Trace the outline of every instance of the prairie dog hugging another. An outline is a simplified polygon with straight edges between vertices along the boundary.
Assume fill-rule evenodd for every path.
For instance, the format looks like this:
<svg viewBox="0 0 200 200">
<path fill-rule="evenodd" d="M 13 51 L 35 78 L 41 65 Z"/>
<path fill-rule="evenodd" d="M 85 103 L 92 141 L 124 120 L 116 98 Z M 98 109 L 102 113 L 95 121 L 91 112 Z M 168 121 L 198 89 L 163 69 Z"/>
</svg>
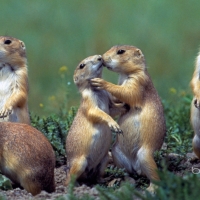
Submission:
<svg viewBox="0 0 200 200">
<path fill-rule="evenodd" d="M 26 52 L 24 43 L 16 38 L 0 36 L 0 121 L 4 121 L 19 122 L 23 123 L 30 124 L 27 102 L 28 94 L 28 82 L 27 65 Z"/>
<path fill-rule="evenodd" d="M 196 59 L 195 68 L 193 76 L 190 84 L 194 95 L 191 105 L 191 123 L 195 134 L 193 140 L 193 149 L 198 158 L 200 159 L 200 52 Z"/>
<path fill-rule="evenodd" d="M 99 91 L 92 88 L 90 84 L 90 79 L 102 76 L 102 65 L 103 61 L 101 56 L 95 55 L 96 56 L 91 56 L 85 59 L 79 64 L 75 70 L 74 75 L 74 81 L 77 86 L 82 97 L 81 104 L 75 117 L 66 139 L 66 145 L 67 163 L 68 169 L 67 178 L 65 184 L 66 186 L 70 182 L 71 176 L 74 175 L 78 180 L 78 178 L 90 180 L 101 177 L 104 173 L 104 171 L 108 161 L 108 153 L 111 143 L 111 129 L 119 133 L 121 133 L 119 126 L 109 115 L 109 109 L 111 101 L 107 92 L 103 90 Z"/>
<path fill-rule="evenodd" d="M 102 56 L 105 66 L 110 70 L 119 73 L 119 85 L 116 85 L 99 78 L 92 79 L 91 82 L 92 86 L 100 90 L 102 89 L 107 91 L 112 95 L 122 102 L 126 103 L 131 108 L 119 117 L 118 123 L 123 132 L 123 136 L 118 135 L 117 140 L 112 150 L 114 162 L 118 167 L 125 168 L 130 175 L 135 171 L 139 174 L 144 174 L 151 180 L 159 180 L 159 177 L 157 173 L 157 167 L 152 154 L 157 150 L 161 148 L 165 136 L 166 128 L 163 108 L 160 99 L 147 71 L 144 55 L 142 54 L 141 50 L 133 46 L 124 45 L 120 46 L 114 46 Z"/>
<path fill-rule="evenodd" d="M 40 132 L 34 128 L 29 125 L 21 123 L 7 122 L 0 122 L 0 170 L 3 174 L 9 178 L 15 183 L 19 184 L 25 189 L 33 195 L 39 194 L 43 190 L 50 192 L 55 191 L 54 172 L 55 164 L 55 157 L 53 149 L 51 145 L 45 136 Z"/>
</svg>

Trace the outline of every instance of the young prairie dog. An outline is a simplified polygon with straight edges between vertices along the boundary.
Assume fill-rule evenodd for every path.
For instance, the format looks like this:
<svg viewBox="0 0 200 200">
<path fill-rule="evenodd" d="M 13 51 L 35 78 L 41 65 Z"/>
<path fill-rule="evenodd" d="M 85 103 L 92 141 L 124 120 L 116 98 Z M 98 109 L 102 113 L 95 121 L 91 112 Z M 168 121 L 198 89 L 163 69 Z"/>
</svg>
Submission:
<svg viewBox="0 0 200 200">
<path fill-rule="evenodd" d="M 194 95 L 191 105 L 191 114 L 190 119 L 191 117 L 191 123 L 195 134 L 193 140 L 193 149 L 198 158 L 200 159 L 200 52 L 196 59 L 195 68 L 195 70 L 190 84 Z"/>
<path fill-rule="evenodd" d="M 162 104 L 155 88 L 147 71 L 144 55 L 142 54 L 141 50 L 133 46 L 122 45 L 124 46 L 114 46 L 102 56 L 105 66 L 111 71 L 119 73 L 119 85 L 116 85 L 99 78 L 92 79 L 91 82 L 92 86 L 99 90 L 103 89 L 109 92 L 115 97 L 128 105 L 130 109 L 119 117 L 118 123 L 123 132 L 123 137 L 119 134 L 112 150 L 114 162 L 118 167 L 125 168 L 130 175 L 134 170 L 139 174 L 144 174 L 151 180 L 159 180 L 159 177 L 157 173 L 157 167 L 152 154 L 157 150 L 161 148 L 165 136 L 166 128 Z"/>
<path fill-rule="evenodd" d="M 24 43 L 16 38 L 0 36 L 0 121 L 5 121 L 18 122 L 23 123 L 30 124 L 27 102 L 28 94 L 28 82 L 27 65 L 26 52 Z"/>
<path fill-rule="evenodd" d="M 21 123 L 7 122 L 1 122 L 0 125 L 0 169 L 2 173 L 9 178 L 15 183 L 20 184 L 22 187 L 33 195 L 35 195 L 41 192 L 42 189 L 50 193 L 55 190 L 54 176 L 55 158 L 54 152 L 51 145 L 45 136 L 40 132 L 34 128 L 29 125 Z"/>
<path fill-rule="evenodd" d="M 74 175 L 76 179 L 89 180 L 100 178 L 104 174 L 104 170 L 107 164 L 108 160 L 108 153 L 111 143 L 111 130 L 121 133 L 119 126 L 109 115 L 109 111 L 110 101 L 108 93 L 105 91 L 94 90 L 90 85 L 90 79 L 102 76 L 102 57 L 99 55 L 95 55 L 89 57 L 85 59 L 79 64 L 75 70 L 74 75 L 74 81 L 79 90 L 81 94 L 82 98 L 80 106 L 69 131 L 66 140 L 66 145 L 67 163 L 68 169 L 67 178 L 65 184 L 66 186 L 70 182 L 71 176 Z"/>
</svg>

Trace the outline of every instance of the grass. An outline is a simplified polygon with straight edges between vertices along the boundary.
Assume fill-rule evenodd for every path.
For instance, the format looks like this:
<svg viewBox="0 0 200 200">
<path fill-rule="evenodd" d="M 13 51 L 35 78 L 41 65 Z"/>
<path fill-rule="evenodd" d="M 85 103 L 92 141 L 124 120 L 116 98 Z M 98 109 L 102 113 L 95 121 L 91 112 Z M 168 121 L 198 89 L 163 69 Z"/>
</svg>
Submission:
<svg viewBox="0 0 200 200">
<path fill-rule="evenodd" d="M 161 178 L 161 182 L 154 182 L 158 186 L 155 191 L 155 195 L 144 190 L 149 184 L 148 180 L 144 177 L 136 175 L 135 173 L 134 177 L 136 181 L 135 186 L 128 184 L 130 183 L 117 182 L 110 188 L 107 187 L 107 184 L 103 185 L 98 185 L 97 188 L 99 195 L 100 199 L 105 200 L 131 199 L 135 198 L 147 200 L 145 199 L 162 199 L 193 199 L 198 197 L 198 187 L 195 185 L 199 185 L 199 175 L 188 172 L 188 170 L 184 164 L 186 160 L 186 154 L 192 151 L 192 143 L 193 131 L 190 124 L 190 105 L 192 98 L 190 95 L 185 92 L 181 91 L 179 92 L 175 89 L 171 87 L 169 95 L 171 95 L 171 101 L 163 101 L 164 108 L 167 125 L 167 134 L 165 139 L 166 147 L 155 153 L 155 159 L 157 164 L 159 168 L 159 173 Z M 123 169 L 119 169 L 111 166 L 106 169 L 106 175 L 113 178 L 113 179 L 118 178 L 122 180 L 128 175 Z M 92 199 L 92 197 L 85 196 L 81 198 L 74 195 L 72 188 L 70 190 L 73 195 L 73 199 Z M 179 157 L 170 160 L 168 156 L 173 153 L 176 153 Z M 177 102 L 174 103 L 175 98 Z M 181 176 L 176 174 L 182 174 Z M 70 186 L 73 187 L 73 184 Z"/>
<path fill-rule="evenodd" d="M 119 183 L 119 181 L 110 188 L 105 185 L 100 185 L 96 186 L 99 193 L 99 199 L 104 200 L 118 200 L 123 199 L 130 200 L 135 198 L 145 200 L 163 200 L 167 199 L 188 200 L 197 199 L 199 195 L 198 187 L 200 183 L 199 181 L 200 175 L 189 172 L 184 163 L 186 160 L 186 154 L 192 151 L 192 143 L 193 131 L 191 128 L 189 119 L 190 113 L 190 105 L 192 98 L 190 95 L 182 91 L 178 92 L 173 88 L 171 88 L 171 96 L 172 102 L 168 101 L 163 101 L 163 102 L 167 124 L 167 134 L 165 139 L 166 147 L 155 153 L 155 159 L 157 164 L 159 168 L 159 173 L 161 178 L 161 182 L 154 182 L 154 184 L 158 186 L 155 189 L 155 193 L 153 194 L 143 189 L 148 186 L 147 179 L 141 176 L 135 175 L 136 182 L 135 186 L 123 181 Z M 123 169 L 119 169 L 111 166 L 106 169 L 106 174 L 110 177 L 124 179 L 127 174 Z M 77 197 L 73 192 L 74 184 L 75 183 L 71 182 L 69 192 L 66 197 L 65 195 L 59 199 L 84 199 L 82 200 L 91 199 L 95 199 L 87 195 L 82 197 Z M 170 153 L 175 153 L 180 156 L 175 159 L 169 159 L 168 157 Z M 176 99 L 177 103 L 174 103 L 173 99 Z"/>
<path fill-rule="evenodd" d="M 142 199 L 179 199 L 193 199 L 198 195 L 199 179 L 199 174 L 191 174 L 185 165 L 186 155 L 188 152 L 192 152 L 192 143 L 193 131 L 191 128 L 189 119 L 190 113 L 190 103 L 192 99 L 192 96 L 183 91 L 179 92 L 175 89 L 171 87 L 169 95 L 171 96 L 172 102 L 165 100 L 163 102 L 165 112 L 165 116 L 167 124 L 167 134 L 165 140 L 166 147 L 156 152 L 154 156 L 159 169 L 161 181 L 155 184 L 160 187 L 157 187 L 154 195 L 144 190 L 149 184 L 148 178 L 134 174 L 133 177 L 135 180 L 135 185 L 131 185 L 130 183 L 124 181 L 126 176 L 128 176 L 124 169 L 119 169 L 111 165 L 106 170 L 106 177 L 109 177 L 110 181 L 116 179 L 115 183 L 110 186 L 107 182 L 96 185 L 96 187 L 99 193 L 99 198 L 103 200 L 126 199 L 131 199 L 135 197 Z M 61 110 L 56 114 L 46 117 L 40 117 L 32 114 L 31 117 L 32 125 L 44 133 L 51 143 L 56 154 L 57 167 L 66 163 L 65 154 L 65 141 L 66 137 L 75 115 L 76 115 L 77 107 L 72 107 L 68 112 L 66 108 Z M 77 197 L 73 192 L 74 182 L 71 182 L 68 194 L 57 199 L 92 199 L 94 198 L 87 195 L 83 197 Z M 9 180 L 2 176 L 1 175 L 0 184 L 0 189 L 11 189 Z M 168 155 L 176 153 L 179 156 L 174 159 L 170 159 Z"/>
</svg>

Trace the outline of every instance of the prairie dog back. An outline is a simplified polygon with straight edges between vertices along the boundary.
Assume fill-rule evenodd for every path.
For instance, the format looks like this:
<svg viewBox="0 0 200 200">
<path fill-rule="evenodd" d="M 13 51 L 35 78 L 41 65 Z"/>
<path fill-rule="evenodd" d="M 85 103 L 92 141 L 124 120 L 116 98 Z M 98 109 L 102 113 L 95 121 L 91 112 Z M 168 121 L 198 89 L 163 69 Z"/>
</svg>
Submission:
<svg viewBox="0 0 200 200">
<path fill-rule="evenodd" d="M 10 122 L 1 122 L 0 125 L 0 169 L 3 174 L 9 178 L 14 182 L 19 184 L 25 189 L 33 195 L 39 194 L 43 190 L 48 192 L 52 192 L 55 190 L 54 173 L 55 161 L 55 157 L 53 149 L 51 145 L 45 136 L 40 132 L 34 128 L 26 124 Z"/>
<path fill-rule="evenodd" d="M 77 179 L 81 178 L 87 180 L 100 177 L 104 174 L 104 170 L 107 164 L 108 158 L 108 151 L 110 147 L 111 141 L 111 129 L 120 133 L 120 129 L 118 125 L 109 115 L 109 107 L 110 101 L 108 93 L 105 91 L 101 91 L 95 90 L 91 87 L 90 83 L 90 79 L 97 77 L 101 77 L 102 73 L 102 57 L 98 55 L 94 55 L 85 59 L 79 64 L 75 70 L 74 75 L 74 81 L 78 88 L 81 94 L 81 103 L 72 125 L 67 136 L 66 140 L 66 144 L 67 164 L 69 171 L 67 174 L 66 185 L 70 182 L 71 175 L 75 175 Z"/>
<path fill-rule="evenodd" d="M 25 44 L 21 41 L 17 39 L 12 37 L 8 37 L 0 36 L 0 121 L 4 121 L 19 122 L 23 123 L 30 124 L 27 101 L 28 97 L 28 79 L 27 64 L 26 51 Z"/>
</svg>

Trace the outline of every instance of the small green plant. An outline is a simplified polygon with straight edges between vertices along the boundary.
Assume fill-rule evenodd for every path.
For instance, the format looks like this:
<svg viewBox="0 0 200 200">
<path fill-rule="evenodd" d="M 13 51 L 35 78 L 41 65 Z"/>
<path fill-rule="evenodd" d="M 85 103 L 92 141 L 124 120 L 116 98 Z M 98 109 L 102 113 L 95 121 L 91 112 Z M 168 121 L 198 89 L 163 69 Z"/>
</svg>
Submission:
<svg viewBox="0 0 200 200">
<path fill-rule="evenodd" d="M 8 190 L 12 189 L 12 185 L 10 179 L 9 179 L 3 175 L 1 173 L 0 175 L 0 189 L 4 190 Z M 1 196 L 0 198 L 1 200 Z"/>
<path fill-rule="evenodd" d="M 114 165 L 110 165 L 112 166 L 107 167 L 105 171 L 107 177 L 108 176 L 115 178 L 123 178 L 128 175 L 126 171 L 125 173 L 125 169 L 119 168 L 114 166 Z"/>
<path fill-rule="evenodd" d="M 31 118 L 32 123 L 33 127 L 34 127 L 41 131 L 48 139 L 52 145 L 56 155 L 56 161 L 61 164 L 62 163 L 64 162 L 65 154 L 64 139 L 66 136 L 66 126 L 65 122 L 61 121 L 60 119 L 55 116 L 51 116 L 46 118 L 41 118 L 38 116 L 36 116 Z"/>
<path fill-rule="evenodd" d="M 186 95 L 182 96 L 176 93 L 172 95 L 174 95 L 174 99 L 179 100 L 176 103 L 163 100 L 164 110 L 166 121 L 167 130 L 166 135 L 164 142 L 165 142 L 165 147 L 160 150 L 156 152 L 155 151 L 154 157 L 159 168 L 161 168 L 162 162 L 166 162 L 165 163 L 168 167 L 168 169 L 175 171 L 184 169 L 184 166 L 179 164 L 185 159 L 186 152 L 187 153 L 192 151 L 192 143 L 193 131 L 190 124 L 190 106 L 192 98 L 190 95 Z M 178 155 L 176 159 L 171 159 L 173 160 L 168 159 L 168 155 L 172 153 L 174 153 Z"/>
<path fill-rule="evenodd" d="M 199 197 L 199 192 L 197 188 L 199 188 L 200 186 L 200 182 L 199 180 L 200 176 L 195 174 L 188 174 L 183 177 L 179 176 L 176 175 L 171 172 L 170 172 L 165 169 L 161 172 L 159 172 L 161 179 L 161 181 L 153 183 L 158 186 L 156 187 L 155 188 L 155 194 L 149 193 L 151 192 L 146 191 L 145 195 L 143 195 L 138 191 L 135 190 L 133 191 L 136 196 L 139 197 L 144 200 L 175 200 L 173 199 L 180 200 L 189 200 L 198 199 Z"/>
<path fill-rule="evenodd" d="M 183 155 L 187 152 L 191 151 L 191 141 L 193 136 L 193 132 L 191 128 L 190 121 L 190 106 L 192 98 L 190 95 L 180 96 L 176 95 L 177 99 L 180 101 L 175 103 L 163 101 L 166 120 L 167 130 L 167 136 L 165 141 L 167 144 L 167 149 L 168 153 L 173 152 L 173 153 L 177 153 Z"/>
<path fill-rule="evenodd" d="M 52 145 L 56 155 L 57 166 L 65 163 L 65 143 L 66 137 L 74 118 L 76 114 L 77 109 L 75 107 L 71 107 L 71 108 L 68 113 L 68 115 L 62 115 L 62 118 L 55 115 L 50 116 L 46 118 L 41 118 L 38 116 L 31 116 L 31 120 L 32 126 L 36 128 L 42 132 L 48 139 Z"/>
<path fill-rule="evenodd" d="M 4 195 L 0 193 L 0 200 L 7 200 L 5 196 Z"/>
<path fill-rule="evenodd" d="M 134 186 L 127 183 L 123 184 L 120 188 L 116 190 L 104 188 L 98 186 L 97 188 L 99 192 L 101 200 L 120 200 L 122 199 L 131 200 L 137 197 L 137 199 L 148 200 L 175 200 L 173 199 L 180 200 L 189 200 L 198 199 L 199 195 L 199 193 L 198 189 L 200 186 L 199 175 L 192 174 L 188 174 L 183 177 L 178 176 L 170 172 L 165 169 L 161 172 L 159 172 L 162 181 L 156 182 L 153 183 L 156 185 L 154 193 L 150 193 L 147 189 L 146 191 L 141 190 L 137 190 Z"/>
</svg>

